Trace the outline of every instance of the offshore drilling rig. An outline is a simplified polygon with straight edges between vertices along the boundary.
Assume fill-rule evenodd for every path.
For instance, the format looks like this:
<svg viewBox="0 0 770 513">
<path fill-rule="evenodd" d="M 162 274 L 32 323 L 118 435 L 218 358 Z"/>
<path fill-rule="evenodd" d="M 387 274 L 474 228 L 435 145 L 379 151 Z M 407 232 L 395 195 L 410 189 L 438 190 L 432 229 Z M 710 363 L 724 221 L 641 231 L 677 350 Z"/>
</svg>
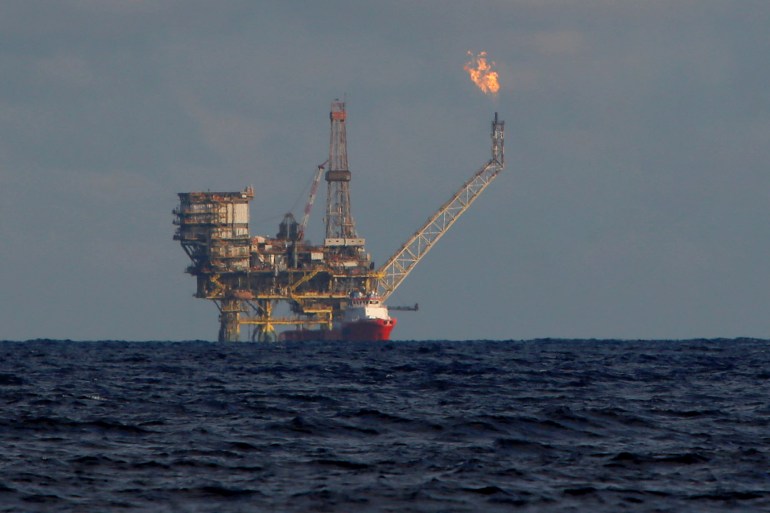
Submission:
<svg viewBox="0 0 770 513">
<path fill-rule="evenodd" d="M 351 179 L 347 156 L 345 103 L 334 100 L 330 111 L 331 132 L 329 158 L 317 169 L 301 223 L 291 214 L 284 215 L 275 237 L 249 236 L 249 203 L 254 197 L 254 190 L 250 186 L 239 192 L 201 192 L 179 193 L 180 205 L 173 211 L 177 228 L 174 239 L 179 241 L 192 262 L 186 271 L 198 279 L 195 297 L 212 300 L 220 311 L 219 341 L 238 341 L 242 326 L 251 326 L 251 341 L 274 341 L 279 335 L 275 328 L 285 329 L 282 335 L 305 334 L 287 338 L 291 340 L 314 339 L 328 340 L 351 339 L 339 326 L 346 314 L 356 308 L 384 311 L 386 319 L 390 319 L 383 304 L 430 249 L 502 170 L 504 163 L 504 123 L 495 115 L 492 125 L 492 157 L 378 269 L 365 249 L 365 239 L 358 236 L 351 213 L 349 184 Z M 326 231 L 323 245 L 310 245 L 304 238 L 308 220 L 322 175 L 327 183 L 325 223 Z M 278 304 L 288 304 L 289 314 L 277 315 Z"/>
</svg>

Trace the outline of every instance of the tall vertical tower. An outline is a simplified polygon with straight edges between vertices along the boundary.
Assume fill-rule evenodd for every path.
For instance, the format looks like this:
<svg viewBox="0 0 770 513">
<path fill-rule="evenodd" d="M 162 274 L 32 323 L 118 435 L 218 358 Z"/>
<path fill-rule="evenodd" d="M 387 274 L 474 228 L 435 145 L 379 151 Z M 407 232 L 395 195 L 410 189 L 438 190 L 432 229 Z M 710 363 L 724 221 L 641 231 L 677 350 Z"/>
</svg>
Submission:
<svg viewBox="0 0 770 513">
<path fill-rule="evenodd" d="M 326 218 L 326 245 L 338 246 L 357 245 L 347 242 L 357 240 L 355 225 L 350 210 L 350 194 L 349 185 L 351 178 L 351 173 L 348 168 L 346 133 L 346 118 L 345 103 L 336 99 L 331 105 L 330 119 L 331 125 L 330 147 L 328 168 L 325 177 L 328 184 Z"/>
</svg>

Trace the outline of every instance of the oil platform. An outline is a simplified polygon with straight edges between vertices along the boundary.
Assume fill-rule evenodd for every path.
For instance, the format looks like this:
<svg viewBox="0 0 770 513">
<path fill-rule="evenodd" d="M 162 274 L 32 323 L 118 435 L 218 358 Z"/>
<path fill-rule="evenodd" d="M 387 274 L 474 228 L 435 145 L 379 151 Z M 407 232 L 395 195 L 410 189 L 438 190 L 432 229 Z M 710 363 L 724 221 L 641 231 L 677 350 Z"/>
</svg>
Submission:
<svg viewBox="0 0 770 513">
<path fill-rule="evenodd" d="M 239 192 L 197 192 L 179 193 L 179 206 L 173 210 L 176 231 L 174 236 L 192 261 L 186 271 L 197 279 L 196 297 L 213 301 L 219 310 L 219 341 L 239 341 L 244 325 L 250 328 L 250 339 L 254 341 L 270 341 L 282 336 L 290 340 L 311 339 L 339 340 L 352 338 L 340 325 L 348 314 L 366 298 L 389 320 L 384 303 L 422 258 L 504 168 L 504 123 L 495 115 L 492 125 L 492 157 L 394 253 L 381 267 L 377 268 L 365 248 L 365 239 L 358 236 L 351 212 L 350 191 L 351 172 L 348 167 L 346 133 L 346 113 L 344 101 L 333 101 L 330 112 L 331 134 L 328 160 L 318 166 L 301 221 L 297 222 L 292 214 L 285 214 L 274 237 L 251 236 L 249 232 L 249 203 L 254 197 L 254 190 L 250 186 Z M 305 231 L 322 176 L 327 184 L 325 220 L 326 234 L 322 245 L 312 245 L 305 241 Z M 407 307 L 391 309 L 417 309 Z"/>
</svg>

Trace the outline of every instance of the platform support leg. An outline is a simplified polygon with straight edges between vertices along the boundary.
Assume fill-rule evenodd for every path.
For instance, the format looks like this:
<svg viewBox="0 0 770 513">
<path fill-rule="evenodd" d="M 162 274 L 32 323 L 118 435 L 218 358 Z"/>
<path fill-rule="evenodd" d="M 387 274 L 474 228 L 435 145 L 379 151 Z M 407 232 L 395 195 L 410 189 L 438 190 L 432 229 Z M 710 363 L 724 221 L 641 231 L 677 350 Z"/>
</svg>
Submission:
<svg viewBox="0 0 770 513">
<path fill-rule="evenodd" d="M 241 305 L 239 300 L 222 300 L 220 308 L 220 327 L 218 341 L 223 342 L 237 342 L 240 338 L 240 319 Z"/>
</svg>

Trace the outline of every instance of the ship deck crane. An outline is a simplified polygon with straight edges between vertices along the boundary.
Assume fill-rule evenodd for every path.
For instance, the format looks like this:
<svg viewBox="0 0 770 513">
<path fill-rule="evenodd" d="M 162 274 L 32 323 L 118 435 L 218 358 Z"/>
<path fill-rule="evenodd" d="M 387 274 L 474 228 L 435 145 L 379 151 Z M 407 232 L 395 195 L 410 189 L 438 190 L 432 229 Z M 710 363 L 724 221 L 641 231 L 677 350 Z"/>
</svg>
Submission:
<svg viewBox="0 0 770 513">
<path fill-rule="evenodd" d="M 504 166 L 504 122 L 499 120 L 496 112 L 492 125 L 492 158 L 483 166 L 443 205 L 402 245 L 400 249 L 387 260 L 378 271 L 380 277 L 376 284 L 377 295 L 385 302 L 426 254 L 468 208 L 472 203 L 500 173 Z"/>
</svg>

